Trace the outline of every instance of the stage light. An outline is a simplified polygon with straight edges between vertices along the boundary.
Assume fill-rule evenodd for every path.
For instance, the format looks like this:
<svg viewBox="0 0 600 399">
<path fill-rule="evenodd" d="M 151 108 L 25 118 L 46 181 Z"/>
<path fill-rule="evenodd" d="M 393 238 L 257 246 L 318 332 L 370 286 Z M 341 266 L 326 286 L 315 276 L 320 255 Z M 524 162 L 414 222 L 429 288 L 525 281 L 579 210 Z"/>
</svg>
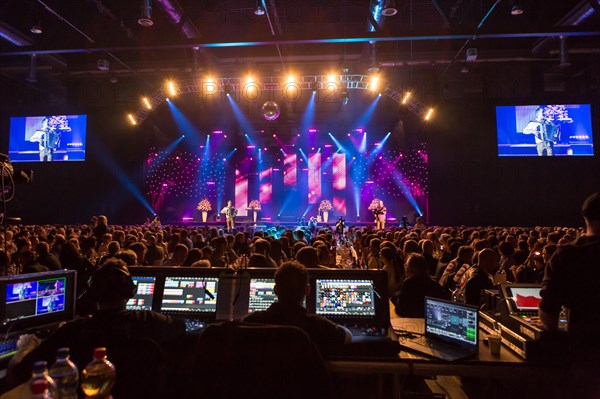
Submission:
<svg viewBox="0 0 600 399">
<path fill-rule="evenodd" d="M 173 96 L 173 97 L 177 95 L 177 93 L 175 85 L 173 81 L 168 81 L 167 83 L 167 87 L 171 96 Z"/>
<path fill-rule="evenodd" d="M 372 76 L 370 81 L 369 88 L 372 91 L 376 91 L 379 85 L 379 77 L 377 76 Z"/>
<path fill-rule="evenodd" d="M 232 87 L 229 83 L 225 83 L 223 87 L 224 94 L 225 93 L 229 97 L 232 91 Z"/>
<path fill-rule="evenodd" d="M 293 75 L 288 75 L 287 78 L 287 83 L 294 83 L 296 81 L 296 77 Z"/>
<path fill-rule="evenodd" d="M 257 0 L 256 5 L 256 9 L 255 7 L 254 14 L 257 16 L 261 16 L 265 15 L 265 10 L 262 4 L 261 5 L 261 0 Z"/>
<path fill-rule="evenodd" d="M 248 84 L 255 83 L 255 80 L 253 76 L 247 76 L 246 79 L 246 83 Z"/>
<path fill-rule="evenodd" d="M 214 94 L 217 90 L 217 86 L 216 82 L 214 78 L 208 77 L 205 82 L 206 92 L 208 94 Z"/>
<path fill-rule="evenodd" d="M 273 134 L 272 137 L 274 137 L 274 138 L 278 136 L 275 134 Z"/>
<path fill-rule="evenodd" d="M 132 126 L 133 125 L 137 125 L 137 122 L 133 114 L 131 114 L 131 113 L 127 115 L 128 119 Z"/>
<path fill-rule="evenodd" d="M 405 105 L 409 100 L 412 94 L 411 92 L 406 92 L 404 95 L 401 103 L 403 104 L 401 105 Z"/>
<path fill-rule="evenodd" d="M 143 103 L 148 110 L 151 110 L 152 108 L 152 106 L 148 98 L 147 97 L 143 97 L 142 100 Z"/>
<path fill-rule="evenodd" d="M 426 120 L 424 121 L 428 121 L 432 118 L 434 110 L 432 109 L 434 108 L 429 108 L 429 109 L 426 114 L 424 118 Z"/>
<path fill-rule="evenodd" d="M 515 16 L 522 15 L 524 12 L 523 8 L 521 7 L 517 1 L 515 1 L 513 6 L 511 9 L 511 15 Z"/>
<path fill-rule="evenodd" d="M 314 82 L 310 84 L 310 88 L 312 89 L 313 93 L 316 93 L 318 88 L 318 83 L 316 82 Z"/>
<path fill-rule="evenodd" d="M 331 74 L 327 76 L 327 79 L 328 83 L 334 83 L 336 80 L 336 76 L 332 74 Z"/>
</svg>

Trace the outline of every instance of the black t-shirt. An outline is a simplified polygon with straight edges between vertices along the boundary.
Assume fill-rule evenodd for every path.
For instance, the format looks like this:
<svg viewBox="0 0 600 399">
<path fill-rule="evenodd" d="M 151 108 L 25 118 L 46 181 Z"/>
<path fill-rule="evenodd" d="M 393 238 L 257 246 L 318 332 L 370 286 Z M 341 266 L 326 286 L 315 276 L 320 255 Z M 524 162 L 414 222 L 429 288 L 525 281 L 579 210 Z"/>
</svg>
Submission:
<svg viewBox="0 0 600 399">
<path fill-rule="evenodd" d="M 91 358 L 92 353 L 88 348 L 94 346 L 105 346 L 105 342 L 109 342 L 117 340 L 124 341 L 148 339 L 155 341 L 159 345 L 175 341 L 185 335 L 185 326 L 183 322 L 161 314 L 149 311 L 117 310 L 104 310 L 96 312 L 93 316 L 74 320 L 61 327 L 45 340 L 33 351 L 26 356 L 14 369 L 15 375 L 22 380 L 29 378 L 34 361 L 46 360 L 49 365 L 53 364 L 56 357 L 57 350 L 62 347 L 70 347 L 73 360 L 80 358 Z M 90 353 L 77 353 L 78 348 L 84 349 Z"/>
<path fill-rule="evenodd" d="M 289 305 L 276 302 L 271 305 L 266 311 L 257 311 L 245 317 L 243 321 L 254 323 L 282 325 L 288 325 L 297 327 L 307 332 L 313 341 L 318 346 L 323 346 L 337 344 L 343 344 L 345 341 L 346 333 L 340 326 L 320 316 L 308 313 L 306 309 L 299 305 Z"/>
<path fill-rule="evenodd" d="M 434 281 L 428 276 L 415 276 L 407 279 L 403 282 L 399 291 L 392 296 L 392 302 L 394 303 L 396 312 L 399 316 L 404 317 L 423 318 L 425 313 L 424 308 L 424 302 L 426 296 L 449 300 L 450 298 L 449 292 Z"/>
<path fill-rule="evenodd" d="M 588 345 L 594 343 L 599 347 L 600 328 L 600 236 L 585 236 L 579 238 L 574 244 L 559 246 L 547 266 L 542 284 L 540 309 L 547 313 L 557 316 L 563 306 L 569 309 L 569 334 L 581 337 L 580 341 Z"/>
<path fill-rule="evenodd" d="M 468 281 L 465 287 L 465 295 L 466 303 L 472 305 L 479 307 L 481 304 L 481 291 L 485 289 L 493 289 L 494 287 L 493 283 L 488 274 L 487 274 L 477 267 L 474 267 L 471 278 Z"/>
</svg>

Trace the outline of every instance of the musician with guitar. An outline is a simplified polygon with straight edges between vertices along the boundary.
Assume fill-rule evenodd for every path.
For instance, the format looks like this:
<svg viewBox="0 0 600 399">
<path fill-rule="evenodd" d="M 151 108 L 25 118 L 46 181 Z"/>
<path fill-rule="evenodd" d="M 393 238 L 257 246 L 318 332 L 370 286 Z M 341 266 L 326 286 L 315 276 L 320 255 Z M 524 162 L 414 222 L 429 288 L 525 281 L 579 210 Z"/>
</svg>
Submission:
<svg viewBox="0 0 600 399">
<path fill-rule="evenodd" d="M 551 123 L 551 120 L 547 119 L 544 114 L 544 108 L 540 106 L 535 111 L 535 120 L 529 122 L 527 126 L 523 130 L 523 134 L 534 134 L 538 156 L 554 156 L 554 146 L 556 143 L 560 134 L 560 126 Z"/>
</svg>

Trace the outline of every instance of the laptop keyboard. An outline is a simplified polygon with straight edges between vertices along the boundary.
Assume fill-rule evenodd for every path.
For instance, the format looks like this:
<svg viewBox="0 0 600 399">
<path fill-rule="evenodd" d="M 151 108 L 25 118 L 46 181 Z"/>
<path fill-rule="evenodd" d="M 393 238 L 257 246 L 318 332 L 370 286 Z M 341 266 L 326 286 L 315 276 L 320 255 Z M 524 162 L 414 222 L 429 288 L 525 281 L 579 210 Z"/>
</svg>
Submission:
<svg viewBox="0 0 600 399">
<path fill-rule="evenodd" d="M 453 355 L 458 355 L 463 353 L 463 351 L 459 349 L 445 343 L 441 342 L 437 342 L 433 340 L 428 339 L 425 337 L 419 337 L 411 340 L 411 341 L 418 344 L 429 348 L 437 351 L 447 353 Z"/>
</svg>

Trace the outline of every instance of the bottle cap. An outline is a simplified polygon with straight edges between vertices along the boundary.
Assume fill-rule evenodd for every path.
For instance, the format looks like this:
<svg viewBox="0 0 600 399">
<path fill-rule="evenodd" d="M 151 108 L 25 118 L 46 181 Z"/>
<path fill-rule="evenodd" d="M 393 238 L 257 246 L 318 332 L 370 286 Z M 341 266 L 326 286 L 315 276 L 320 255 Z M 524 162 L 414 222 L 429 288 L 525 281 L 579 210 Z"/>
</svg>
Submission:
<svg viewBox="0 0 600 399">
<path fill-rule="evenodd" d="M 64 348 L 59 348 L 57 351 L 57 357 L 64 358 L 69 356 L 70 354 L 70 349 L 67 347 L 62 347 Z"/>
<path fill-rule="evenodd" d="M 93 357 L 95 359 L 101 359 L 106 357 L 106 353 L 107 351 L 106 347 L 99 347 L 94 350 Z"/>
<path fill-rule="evenodd" d="M 42 394 L 46 391 L 48 387 L 48 383 L 46 380 L 42 379 L 37 379 L 39 380 L 35 380 L 31 386 L 31 392 L 33 395 L 37 395 Z"/>
<path fill-rule="evenodd" d="M 33 364 L 33 370 L 36 371 L 44 371 L 46 368 L 47 370 L 47 362 L 45 361 L 38 361 Z"/>
</svg>

